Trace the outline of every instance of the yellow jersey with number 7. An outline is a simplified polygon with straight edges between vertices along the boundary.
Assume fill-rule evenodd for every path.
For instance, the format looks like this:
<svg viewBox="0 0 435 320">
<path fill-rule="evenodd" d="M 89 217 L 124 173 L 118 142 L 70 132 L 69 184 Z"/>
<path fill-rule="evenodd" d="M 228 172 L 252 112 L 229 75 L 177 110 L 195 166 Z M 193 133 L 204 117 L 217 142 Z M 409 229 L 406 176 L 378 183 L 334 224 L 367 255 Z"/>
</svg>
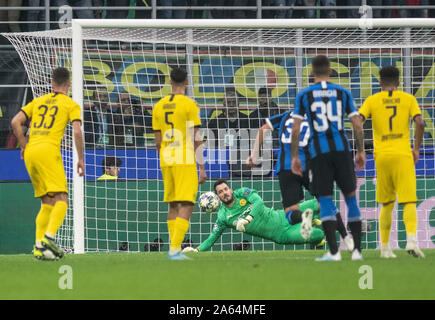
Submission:
<svg viewBox="0 0 435 320">
<path fill-rule="evenodd" d="M 60 151 L 60 144 L 64 134 L 64 132 L 68 122 L 72 122 L 77 120 L 81 121 L 81 109 L 79 105 L 66 95 L 56 92 L 52 93 L 46 94 L 33 100 L 21 109 L 31 121 L 28 148 L 38 144 L 50 144 L 56 146 Z"/>
<path fill-rule="evenodd" d="M 366 119 L 370 117 L 372 118 L 374 145 L 374 154 L 380 153 L 385 154 L 405 154 L 410 155 L 411 151 L 410 134 L 410 121 L 416 116 L 422 114 L 415 97 L 402 91 L 382 91 L 367 98 L 358 112 Z"/>
<path fill-rule="evenodd" d="M 163 98 L 157 102 L 153 109 L 152 123 L 154 131 L 160 131 L 162 140 L 160 154 L 160 163 L 161 167 L 174 166 L 196 165 L 193 140 L 193 128 L 201 125 L 201 121 L 199 115 L 199 109 L 196 103 L 190 98 L 180 94 L 172 94 Z"/>
</svg>

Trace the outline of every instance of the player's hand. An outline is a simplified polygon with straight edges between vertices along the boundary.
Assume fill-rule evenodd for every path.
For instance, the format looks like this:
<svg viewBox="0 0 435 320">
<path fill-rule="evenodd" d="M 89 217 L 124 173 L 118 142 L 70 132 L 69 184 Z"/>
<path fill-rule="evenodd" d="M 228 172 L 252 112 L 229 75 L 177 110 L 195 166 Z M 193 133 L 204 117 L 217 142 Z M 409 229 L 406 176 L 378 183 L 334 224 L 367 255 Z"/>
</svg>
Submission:
<svg viewBox="0 0 435 320">
<path fill-rule="evenodd" d="M 414 164 L 418 164 L 417 163 L 419 159 L 419 150 L 417 150 L 413 149 L 412 152 L 414 160 Z"/>
<path fill-rule="evenodd" d="M 207 179 L 207 175 L 205 170 L 204 168 L 200 168 L 199 173 L 199 178 L 198 182 L 199 184 L 203 184 Z"/>
<path fill-rule="evenodd" d="M 25 146 L 23 147 L 22 148 L 21 146 L 20 157 L 23 161 L 24 159 Z"/>
<path fill-rule="evenodd" d="M 253 167 L 257 166 L 258 158 L 253 156 L 254 155 L 250 155 L 246 160 L 246 166 L 247 164 L 250 168 L 254 168 Z"/>
<path fill-rule="evenodd" d="M 84 162 L 83 160 L 79 160 L 77 164 L 77 173 L 78 173 L 80 177 L 84 176 L 85 172 L 85 167 Z"/>
<path fill-rule="evenodd" d="M 244 232 L 246 231 L 245 226 L 251 222 L 252 220 L 252 216 L 249 215 L 245 218 L 240 218 L 237 220 L 236 229 L 237 231 Z"/>
<path fill-rule="evenodd" d="M 299 158 L 292 158 L 292 165 L 291 163 L 292 172 L 297 175 L 301 176 L 303 175 L 303 171 L 302 164 Z"/>
<path fill-rule="evenodd" d="M 197 252 L 195 253 L 199 252 L 199 250 L 195 248 L 191 247 L 187 247 L 183 249 L 182 252 L 182 253 L 191 252 Z"/>
<path fill-rule="evenodd" d="M 366 154 L 363 150 L 363 152 L 357 152 L 355 156 L 356 171 L 359 171 L 364 169 L 366 164 Z"/>
</svg>

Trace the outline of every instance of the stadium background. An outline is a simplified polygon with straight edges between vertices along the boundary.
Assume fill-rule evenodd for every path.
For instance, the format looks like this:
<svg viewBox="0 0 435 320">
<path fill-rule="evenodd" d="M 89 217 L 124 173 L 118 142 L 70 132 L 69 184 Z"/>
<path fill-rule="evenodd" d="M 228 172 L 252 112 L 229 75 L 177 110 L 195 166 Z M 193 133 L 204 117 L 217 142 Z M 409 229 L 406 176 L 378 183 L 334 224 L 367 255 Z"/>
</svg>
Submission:
<svg viewBox="0 0 435 320">
<path fill-rule="evenodd" d="M 225 57 L 216 56 L 211 59 L 221 59 L 219 64 L 223 68 L 207 68 L 209 55 L 205 59 L 199 58 L 194 65 L 194 96 L 202 107 L 201 118 L 205 120 L 215 116 L 216 98 L 223 99 L 225 83 L 230 79 L 248 84 L 238 87 L 245 113 L 249 113 L 256 96 L 255 72 L 261 71 L 267 76 L 267 85 L 275 85 L 274 99 L 281 108 L 287 108 L 284 104 L 295 98 L 297 86 L 281 87 L 277 80 L 287 75 L 290 83 L 295 83 L 294 61 L 286 57 L 286 60 L 257 58 L 255 53 L 249 57 L 230 60 L 237 68 L 227 66 Z M 0 201 L 1 205 L 0 226 L 0 253 L 29 253 L 33 243 L 35 214 L 39 207 L 39 200 L 32 198 L 33 190 L 23 163 L 19 158 L 19 150 L 0 150 Z M 428 190 L 435 190 L 435 181 L 431 179 L 424 179 L 423 174 L 427 177 L 434 177 L 434 152 L 433 147 L 435 112 L 432 99 L 434 93 L 432 85 L 435 79 L 435 65 L 432 57 L 426 56 L 424 52 L 415 52 L 413 56 L 413 65 L 411 85 L 412 93 L 419 97 L 429 97 L 418 100 L 423 109 L 425 121 L 424 156 L 420 160 L 417 166 L 419 197 L 418 209 L 429 216 L 428 225 L 423 227 L 430 232 L 432 241 L 428 247 L 435 247 L 435 209 L 430 206 L 433 195 Z M 0 90 L 0 147 L 6 145 L 6 139 L 9 132 L 9 121 L 21 105 L 31 97 L 24 68 L 15 51 L 2 45 L 0 83 L 10 90 Z M 115 201 L 120 196 L 111 187 L 109 194 L 105 193 L 106 201 L 113 201 L 113 210 L 128 221 L 128 211 L 129 205 L 140 203 L 135 200 L 141 195 L 134 190 L 145 183 L 148 190 L 161 190 L 156 160 L 145 163 L 136 170 L 121 169 L 120 182 L 96 182 L 95 180 L 101 173 L 96 170 L 87 172 L 85 187 L 91 190 L 100 190 L 92 185 L 100 183 L 119 183 L 127 194 L 121 197 L 130 199 L 125 201 Z M 374 55 L 364 57 L 364 52 L 358 51 L 353 54 L 360 56 L 354 58 L 347 56 L 331 65 L 336 73 L 346 78 L 355 79 L 355 83 L 339 83 L 351 89 L 358 106 L 371 92 L 379 89 L 375 80 L 381 60 Z M 125 68 L 148 68 L 155 71 L 153 77 L 136 79 L 145 84 L 155 84 L 155 77 L 161 77 L 170 64 L 164 62 L 148 65 L 146 61 L 131 56 L 121 63 L 110 65 L 90 60 L 85 61 L 85 65 L 90 66 L 101 75 L 102 84 L 106 85 L 111 92 L 111 82 L 122 83 Z M 369 158 L 368 170 L 360 174 L 360 202 L 364 216 L 369 219 L 371 230 L 377 230 L 375 203 L 375 184 L 372 158 Z M 154 88 L 151 90 L 131 89 L 132 98 L 138 98 L 149 111 L 152 106 L 149 101 L 165 94 L 165 89 Z M 228 170 L 223 163 L 206 167 L 211 178 L 228 177 Z M 153 221 L 153 217 L 147 217 L 143 230 L 158 235 L 164 221 Z M 127 231 L 108 235 L 120 243 L 129 237 L 133 236 L 134 230 L 129 230 L 127 221 Z M 279 194 L 265 194 L 266 205 L 280 202 Z M 400 240 L 398 244 L 404 246 L 405 232 L 402 224 L 399 232 L 391 236 Z M 273 180 L 251 183 L 260 190 L 277 181 Z M 144 148 L 137 152 L 149 153 L 148 158 L 155 158 L 155 150 Z M 303 69 L 303 85 L 308 84 L 309 67 Z M 401 57 L 398 55 L 391 60 L 396 66 L 401 67 Z M 156 191 L 149 199 L 162 200 L 162 195 Z M 209 233 L 210 225 L 202 225 L 203 233 Z M 90 155 L 87 159 L 88 163 L 101 158 Z M 232 187 L 237 188 L 241 182 L 234 179 Z M 128 158 L 130 150 L 126 150 L 121 157 Z M 87 214 L 97 216 L 101 213 L 96 210 Z M 368 239 L 375 247 L 378 239 Z M 116 99 L 117 91 L 112 91 L 112 100 Z M 23 210 L 19 212 L 15 209 L 18 203 Z M 210 182 L 202 190 L 210 190 Z M 164 218 L 164 212 L 160 212 L 158 216 Z M 85 99 L 89 97 L 89 92 L 85 92 Z M 198 239 L 191 239 L 194 243 L 198 244 Z M 279 190 L 276 185 L 269 189 Z M 178 57 L 174 56 L 174 61 L 180 61 Z M 143 248 L 130 248 L 135 251 Z M 192 222 L 196 222 L 194 216 Z M 375 232 L 371 236 L 376 237 Z"/>
</svg>

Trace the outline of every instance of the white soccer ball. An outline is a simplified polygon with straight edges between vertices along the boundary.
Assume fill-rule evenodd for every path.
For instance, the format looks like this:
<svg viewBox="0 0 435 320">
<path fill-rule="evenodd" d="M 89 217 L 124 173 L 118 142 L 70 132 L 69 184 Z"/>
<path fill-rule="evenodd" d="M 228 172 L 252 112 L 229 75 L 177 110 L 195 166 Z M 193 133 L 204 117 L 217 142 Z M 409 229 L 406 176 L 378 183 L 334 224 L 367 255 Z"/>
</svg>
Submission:
<svg viewBox="0 0 435 320">
<path fill-rule="evenodd" d="M 220 205 L 220 200 L 218 196 L 213 192 L 206 192 L 202 194 L 201 195 L 199 199 L 199 206 L 201 210 L 207 213 L 211 213 L 217 211 Z"/>
</svg>

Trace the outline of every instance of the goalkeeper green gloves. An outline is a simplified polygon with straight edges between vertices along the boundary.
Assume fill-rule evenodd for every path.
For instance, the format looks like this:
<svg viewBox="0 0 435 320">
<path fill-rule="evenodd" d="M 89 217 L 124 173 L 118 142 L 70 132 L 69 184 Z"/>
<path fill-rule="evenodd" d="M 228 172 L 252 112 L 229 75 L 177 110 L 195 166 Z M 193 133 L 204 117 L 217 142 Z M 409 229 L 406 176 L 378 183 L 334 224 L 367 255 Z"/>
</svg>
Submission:
<svg viewBox="0 0 435 320">
<path fill-rule="evenodd" d="M 237 220 L 236 229 L 236 230 L 241 232 L 245 232 L 245 226 L 251 222 L 253 218 L 251 215 L 248 215 L 244 218 L 240 218 Z"/>
</svg>

